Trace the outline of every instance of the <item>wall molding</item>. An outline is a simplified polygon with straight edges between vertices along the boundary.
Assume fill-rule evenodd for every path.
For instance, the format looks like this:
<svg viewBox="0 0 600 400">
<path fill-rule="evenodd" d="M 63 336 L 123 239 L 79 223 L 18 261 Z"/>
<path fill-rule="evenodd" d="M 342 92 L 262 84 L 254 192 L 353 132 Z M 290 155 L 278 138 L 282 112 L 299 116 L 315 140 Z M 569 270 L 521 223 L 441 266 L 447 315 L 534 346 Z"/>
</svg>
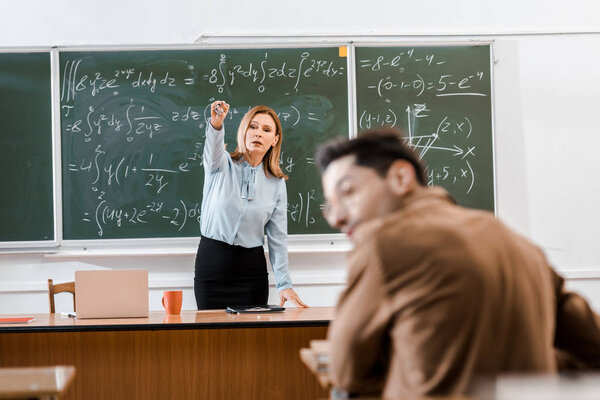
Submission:
<svg viewBox="0 0 600 400">
<path fill-rule="evenodd" d="M 109 239 L 74 241 L 63 241 L 59 247 L 45 251 L 44 258 L 55 260 L 67 260 L 93 258 L 126 257 L 182 256 L 187 257 L 195 256 L 198 248 L 199 238 L 172 238 L 162 239 L 151 238 L 147 239 Z M 344 234 L 316 234 L 312 235 L 288 235 L 288 254 L 310 254 L 321 253 L 341 254 L 346 253 L 352 249 L 352 243 Z M 265 238 L 265 254 L 269 254 Z M 26 253 L 25 249 L 19 252 Z"/>
<path fill-rule="evenodd" d="M 346 284 L 346 274 L 345 270 L 332 272 L 315 274 L 307 273 L 291 273 L 292 280 L 295 286 L 342 286 Z M 47 293 L 48 289 L 47 285 L 47 281 L 38 281 L 4 282 L 0 283 L 0 294 L 33 293 Z M 174 289 L 193 289 L 193 276 L 189 278 L 177 278 L 149 279 L 149 290 Z M 269 285 L 275 288 L 275 282 L 271 273 L 269 276 Z"/>
<path fill-rule="evenodd" d="M 596 267 L 594 268 L 556 268 L 556 271 L 568 280 L 589 280 L 587 279 L 593 280 L 600 279 L 600 267 Z"/>
<path fill-rule="evenodd" d="M 346 270 L 341 266 L 338 270 L 330 271 L 325 273 L 303 272 L 292 272 L 291 275 L 294 286 L 344 286 L 346 283 Z M 5 282 L 0 283 L 0 294 L 35 293 L 47 292 L 47 281 L 34 280 L 36 281 L 29 281 Z M 149 290 L 172 289 L 193 289 L 193 276 L 187 278 L 149 278 Z M 596 268 L 565 269 L 557 271 L 568 280 L 600 280 L 600 267 Z M 269 276 L 269 285 L 275 288 L 275 282 L 271 273 Z"/>
</svg>

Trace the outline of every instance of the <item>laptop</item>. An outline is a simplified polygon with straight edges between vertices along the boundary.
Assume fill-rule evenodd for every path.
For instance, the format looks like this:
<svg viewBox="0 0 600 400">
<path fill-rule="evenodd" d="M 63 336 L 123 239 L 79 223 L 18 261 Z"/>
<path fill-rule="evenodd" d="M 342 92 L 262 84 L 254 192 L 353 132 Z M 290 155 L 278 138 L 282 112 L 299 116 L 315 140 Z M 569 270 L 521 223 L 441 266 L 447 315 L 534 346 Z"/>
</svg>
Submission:
<svg viewBox="0 0 600 400">
<path fill-rule="evenodd" d="M 148 303 L 148 270 L 88 270 L 86 271 L 75 271 L 75 287 L 76 315 L 78 319 L 89 318 L 120 318 L 147 317 L 149 308 Z"/>
</svg>

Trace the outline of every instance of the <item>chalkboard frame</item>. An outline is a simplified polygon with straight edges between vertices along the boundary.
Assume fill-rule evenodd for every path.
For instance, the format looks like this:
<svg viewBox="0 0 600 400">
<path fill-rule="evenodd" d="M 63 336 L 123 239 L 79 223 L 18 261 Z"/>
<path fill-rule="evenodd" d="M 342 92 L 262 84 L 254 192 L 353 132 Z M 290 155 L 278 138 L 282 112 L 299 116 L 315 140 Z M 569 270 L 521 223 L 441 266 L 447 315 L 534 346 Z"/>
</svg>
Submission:
<svg viewBox="0 0 600 400">
<path fill-rule="evenodd" d="M 496 138 L 495 107 L 494 50 L 494 40 L 488 40 L 448 41 L 386 41 L 381 42 L 371 41 L 356 41 L 351 43 L 352 60 L 356 60 L 356 48 L 365 48 L 406 47 L 458 47 L 489 46 L 490 90 L 491 134 L 492 158 L 492 170 L 493 180 L 492 184 L 493 190 L 493 214 L 498 217 L 497 177 L 496 152 Z M 353 96 L 350 101 L 354 102 L 353 109 L 355 113 L 352 127 L 354 128 L 353 137 L 356 137 L 358 130 L 357 106 L 356 67 L 352 64 L 353 86 Z"/>
<path fill-rule="evenodd" d="M 147 45 L 103 46 L 70 46 L 57 48 L 57 59 L 61 53 L 78 52 L 130 51 L 195 50 L 231 50 L 262 49 L 325 48 L 346 47 L 347 88 L 348 103 L 347 107 L 348 115 L 349 138 L 357 136 L 352 126 L 354 118 L 352 106 L 354 76 L 351 72 L 353 67 L 352 50 L 352 42 L 345 40 L 321 41 L 299 41 L 290 42 L 230 43 L 221 45 L 215 44 L 205 44 Z M 168 247 L 182 244 L 197 243 L 199 236 L 164 237 L 138 238 L 64 239 L 63 234 L 62 201 L 62 180 L 58 180 L 58 191 L 61 195 L 59 211 L 60 237 L 59 244 L 67 248 L 83 248 L 85 253 L 87 249 L 102 248 L 102 245 L 108 246 L 139 247 L 145 248 L 162 244 Z M 340 242 L 346 242 L 345 234 L 337 233 L 315 233 L 313 234 L 288 234 L 289 251 L 293 252 L 296 244 L 302 246 L 300 252 L 306 252 L 306 246 L 313 246 L 315 241 L 326 244 L 323 249 L 332 249 Z M 60 125 L 60 101 L 57 106 L 58 110 L 59 122 L 56 134 L 58 135 L 58 148 L 62 148 L 62 133 Z M 60 79 L 60 69 L 57 60 L 57 83 Z M 60 172 L 62 166 L 60 157 L 57 166 Z"/>
<path fill-rule="evenodd" d="M 58 248 L 62 247 L 76 249 L 89 247 L 99 249 L 114 245 L 125 250 L 128 246 L 137 247 L 155 246 L 160 243 L 167 247 L 184 246 L 197 242 L 198 237 L 115 239 L 63 240 L 62 226 L 62 184 L 60 106 L 60 78 L 59 57 L 60 53 L 89 51 L 181 50 L 238 49 L 254 49 L 341 47 L 347 47 L 348 110 L 349 138 L 356 137 L 358 132 L 357 115 L 355 52 L 356 47 L 387 47 L 410 46 L 418 47 L 439 46 L 489 46 L 490 56 L 492 151 L 494 215 L 498 215 L 496 148 L 495 137 L 494 48 L 494 40 L 463 40 L 443 41 L 435 40 L 405 41 L 402 37 L 384 36 L 374 38 L 357 36 L 346 36 L 342 39 L 330 37 L 291 37 L 277 41 L 270 37 L 255 38 L 234 38 L 233 42 L 225 38 L 195 44 L 157 45 L 60 46 L 27 48 L 0 48 L 0 53 L 19 52 L 49 52 L 51 59 L 52 148 L 53 159 L 54 240 L 43 241 L 0 242 L 0 250 L 5 251 L 23 249 L 28 252 L 41 251 L 48 252 L 51 247 Z M 333 252 L 346 250 L 347 244 L 345 235 L 338 233 L 326 234 L 301 234 L 289 235 L 290 252 L 311 253 L 309 247 L 319 244 L 317 251 Z"/>
<path fill-rule="evenodd" d="M 57 126 L 57 116 L 56 112 L 59 108 L 56 102 L 57 101 L 56 80 L 54 63 L 56 54 L 53 47 L 39 46 L 25 47 L 0 47 L 0 54 L 37 53 L 44 53 L 49 55 L 49 69 L 50 73 L 48 77 L 50 84 L 50 113 L 51 119 L 50 124 L 52 168 L 52 206 L 53 224 L 52 228 L 53 238 L 46 240 L 29 240 L 7 241 L 0 241 L 0 249 L 4 252 L 12 252 L 16 253 L 25 252 L 46 252 L 55 250 L 60 244 L 62 236 L 61 227 L 62 222 L 59 223 L 58 218 L 59 213 L 57 199 L 58 193 L 57 188 L 60 177 L 56 168 L 56 164 L 58 145 L 56 136 Z"/>
</svg>

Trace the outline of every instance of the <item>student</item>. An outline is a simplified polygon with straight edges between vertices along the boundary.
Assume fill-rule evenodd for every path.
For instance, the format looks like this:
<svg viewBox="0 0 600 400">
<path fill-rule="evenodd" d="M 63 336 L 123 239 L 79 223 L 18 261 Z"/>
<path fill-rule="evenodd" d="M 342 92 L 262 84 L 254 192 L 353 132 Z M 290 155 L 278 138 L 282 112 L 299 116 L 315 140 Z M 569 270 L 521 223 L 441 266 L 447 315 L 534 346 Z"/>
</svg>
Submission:
<svg viewBox="0 0 600 400">
<path fill-rule="evenodd" d="M 288 271 L 287 240 L 287 198 L 285 176 L 279 167 L 279 159 L 282 137 L 281 125 L 276 113 L 266 106 L 255 106 L 243 118 L 238 129 L 236 151 L 230 154 L 225 151 L 223 122 L 229 110 L 229 105 L 223 101 L 215 101 L 211 106 L 211 118 L 207 126 L 203 158 L 205 176 L 201 214 L 201 239 L 196 256 L 194 286 L 198 309 L 215 309 L 229 306 L 266 305 L 268 298 L 268 278 L 263 246 L 265 227 L 267 234 L 270 258 L 280 296 L 280 306 L 289 300 L 298 307 L 306 307 L 292 288 L 292 283 Z"/>
<path fill-rule="evenodd" d="M 365 395 L 381 395 L 385 398 L 410 399 L 430 395 L 466 394 L 477 378 L 508 372 L 553 373 L 558 368 L 555 350 L 559 350 L 580 366 L 600 368 L 600 319 L 582 298 L 565 290 L 563 279 L 550 267 L 540 249 L 505 226 L 490 213 L 457 206 L 443 188 L 426 186 L 423 166 L 414 152 L 407 147 L 397 131 L 382 128 L 367 132 L 355 139 L 328 143 L 318 150 L 316 160 L 322 172 L 322 180 L 326 202 L 324 213 L 330 225 L 349 235 L 355 247 L 348 257 L 348 286 L 340 298 L 328 336 L 331 343 L 331 377 L 338 389 Z"/>
</svg>

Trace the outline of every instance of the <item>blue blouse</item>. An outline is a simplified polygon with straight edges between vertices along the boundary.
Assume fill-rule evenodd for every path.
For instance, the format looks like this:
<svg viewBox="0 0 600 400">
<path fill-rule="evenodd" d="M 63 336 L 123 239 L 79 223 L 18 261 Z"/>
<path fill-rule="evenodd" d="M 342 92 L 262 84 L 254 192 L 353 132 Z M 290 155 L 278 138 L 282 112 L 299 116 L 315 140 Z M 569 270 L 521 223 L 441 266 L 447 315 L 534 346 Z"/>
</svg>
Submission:
<svg viewBox="0 0 600 400">
<path fill-rule="evenodd" d="M 264 233 L 265 227 L 268 241 L 269 257 L 275 277 L 277 289 L 281 290 L 293 287 L 288 270 L 287 237 L 287 196 L 285 180 L 281 178 L 267 177 L 264 172 L 263 164 L 253 167 L 245 160 L 239 162 L 232 160 L 224 145 L 224 128 L 216 131 L 207 120 L 206 139 L 203 152 L 203 161 L 205 176 L 201 209 L 201 232 L 203 236 L 231 244 L 248 248 L 262 246 L 264 242 Z"/>
</svg>

